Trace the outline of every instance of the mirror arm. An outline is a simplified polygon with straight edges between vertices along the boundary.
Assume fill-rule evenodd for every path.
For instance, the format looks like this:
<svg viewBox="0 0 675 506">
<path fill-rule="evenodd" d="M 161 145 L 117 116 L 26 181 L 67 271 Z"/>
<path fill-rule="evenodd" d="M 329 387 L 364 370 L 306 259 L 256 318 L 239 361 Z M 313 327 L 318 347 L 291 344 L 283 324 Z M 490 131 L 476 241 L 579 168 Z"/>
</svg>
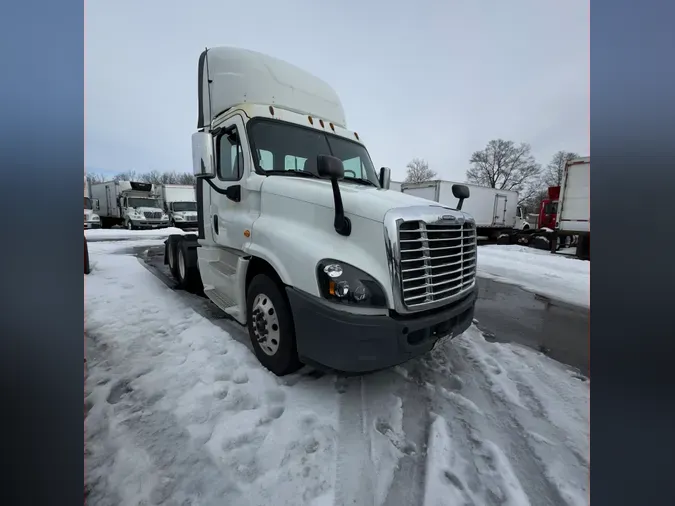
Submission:
<svg viewBox="0 0 675 506">
<path fill-rule="evenodd" d="M 351 233 L 351 221 L 344 214 L 344 210 L 338 183 L 337 178 L 331 178 L 331 183 L 333 192 L 335 207 L 334 227 L 337 233 L 344 236 L 349 236 Z"/>
</svg>

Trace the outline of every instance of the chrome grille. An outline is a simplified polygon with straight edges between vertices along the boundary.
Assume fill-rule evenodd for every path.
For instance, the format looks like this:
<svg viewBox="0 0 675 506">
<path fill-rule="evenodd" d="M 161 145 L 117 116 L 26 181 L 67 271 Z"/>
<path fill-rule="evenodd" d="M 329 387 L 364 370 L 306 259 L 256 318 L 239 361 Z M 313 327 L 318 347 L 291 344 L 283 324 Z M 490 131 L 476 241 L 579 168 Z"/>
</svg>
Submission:
<svg viewBox="0 0 675 506">
<path fill-rule="evenodd" d="M 158 220 L 161 219 L 162 215 L 162 213 L 160 212 L 146 212 L 148 211 L 144 212 L 144 215 L 146 219 L 154 219 Z"/>
<path fill-rule="evenodd" d="M 409 309 L 454 298 L 470 288 L 475 283 L 477 253 L 475 224 L 471 223 L 455 224 L 427 224 L 422 221 L 406 221 L 399 224 L 398 231 L 400 250 L 400 266 L 401 292 L 404 305 Z"/>
</svg>

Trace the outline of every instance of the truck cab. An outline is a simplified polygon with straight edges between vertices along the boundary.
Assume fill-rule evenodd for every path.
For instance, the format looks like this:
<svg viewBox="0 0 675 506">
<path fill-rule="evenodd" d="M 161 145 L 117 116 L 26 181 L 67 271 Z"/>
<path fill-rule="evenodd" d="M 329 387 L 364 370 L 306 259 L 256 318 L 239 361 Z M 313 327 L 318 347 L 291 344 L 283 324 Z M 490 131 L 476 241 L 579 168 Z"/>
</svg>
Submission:
<svg viewBox="0 0 675 506">
<path fill-rule="evenodd" d="M 180 228 L 197 228 L 197 204 L 193 201 L 179 201 L 177 202 L 170 202 L 166 204 L 166 212 L 169 216 L 170 220 L 170 225 Z"/>
<path fill-rule="evenodd" d="M 94 208 L 98 208 L 98 201 L 85 196 L 84 199 L 84 229 L 95 229 L 101 227 L 101 221 L 99 215 L 94 212 Z"/>
<path fill-rule="evenodd" d="M 161 228 L 165 228 L 169 226 L 169 217 L 162 209 L 158 194 L 153 191 L 153 185 L 149 183 L 131 182 L 119 182 L 119 191 L 118 200 L 124 226 L 130 230 L 138 229 Z"/>
<path fill-rule="evenodd" d="M 101 227 L 101 223 L 100 216 L 93 211 L 98 208 L 98 200 L 90 198 L 90 187 L 88 179 L 85 174 L 84 179 L 84 229 L 92 229 Z"/>
<path fill-rule="evenodd" d="M 470 191 L 462 184 L 452 188 L 458 200 L 457 209 L 389 190 L 390 171 L 386 167 L 377 171 L 359 134 L 347 129 L 343 108 L 336 93 L 325 82 L 290 64 L 262 54 L 235 48 L 222 47 L 205 50 L 199 60 L 199 103 L 198 130 L 192 137 L 193 168 L 198 181 L 196 186 L 198 234 L 170 236 L 166 242 L 165 261 L 182 287 L 199 288 L 220 308 L 248 329 L 255 354 L 263 365 L 279 376 L 295 371 L 304 363 L 350 372 L 370 371 L 391 366 L 430 351 L 438 341 L 459 335 L 471 324 L 476 297 L 476 234 L 474 218 L 459 209 Z"/>
<path fill-rule="evenodd" d="M 557 215 L 557 211 L 560 193 L 560 186 L 553 186 L 548 188 L 548 198 L 542 199 L 538 220 L 538 228 L 540 229 L 544 228 L 549 229 L 552 231 L 556 228 Z"/>
</svg>

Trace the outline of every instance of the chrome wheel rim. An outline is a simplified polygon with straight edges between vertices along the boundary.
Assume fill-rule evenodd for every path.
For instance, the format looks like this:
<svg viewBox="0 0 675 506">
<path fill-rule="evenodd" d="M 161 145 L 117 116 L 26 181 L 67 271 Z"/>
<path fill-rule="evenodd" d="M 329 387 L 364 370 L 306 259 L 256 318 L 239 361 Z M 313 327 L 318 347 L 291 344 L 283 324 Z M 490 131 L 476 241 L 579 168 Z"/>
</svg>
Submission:
<svg viewBox="0 0 675 506">
<path fill-rule="evenodd" d="M 263 352 L 269 356 L 273 356 L 278 351 L 280 340 L 280 329 L 277 312 L 270 298 L 264 294 L 258 294 L 254 299 L 251 316 L 252 320 L 253 337 L 258 343 Z"/>
</svg>

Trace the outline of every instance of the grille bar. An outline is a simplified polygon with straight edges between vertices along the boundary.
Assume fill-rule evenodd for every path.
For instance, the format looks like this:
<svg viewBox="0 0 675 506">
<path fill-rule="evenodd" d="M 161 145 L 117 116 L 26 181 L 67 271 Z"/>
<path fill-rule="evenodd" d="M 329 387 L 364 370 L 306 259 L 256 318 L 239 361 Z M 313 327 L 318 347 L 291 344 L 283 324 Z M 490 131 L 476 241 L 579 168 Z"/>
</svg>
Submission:
<svg viewBox="0 0 675 506">
<path fill-rule="evenodd" d="M 401 292 L 404 305 L 410 309 L 453 298 L 472 286 L 475 281 L 476 271 L 476 232 L 475 225 L 471 223 L 452 225 L 441 225 L 427 224 L 422 221 L 407 221 L 399 224 L 398 235 L 401 258 L 398 266 L 401 282 Z"/>
</svg>

